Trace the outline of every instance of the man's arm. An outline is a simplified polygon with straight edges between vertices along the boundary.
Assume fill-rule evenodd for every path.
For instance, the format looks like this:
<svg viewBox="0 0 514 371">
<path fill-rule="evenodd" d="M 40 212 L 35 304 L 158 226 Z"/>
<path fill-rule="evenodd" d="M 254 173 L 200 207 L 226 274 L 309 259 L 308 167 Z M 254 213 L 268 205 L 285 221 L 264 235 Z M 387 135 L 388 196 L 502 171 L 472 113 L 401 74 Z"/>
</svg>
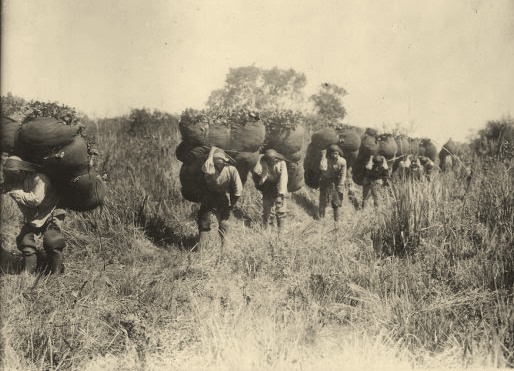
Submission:
<svg viewBox="0 0 514 371">
<path fill-rule="evenodd" d="M 230 198 L 231 206 L 233 207 L 241 196 L 243 191 L 243 187 L 241 179 L 239 175 L 239 173 L 235 167 L 231 167 L 231 183 Z"/>
<path fill-rule="evenodd" d="M 17 203 L 27 207 L 33 208 L 39 206 L 45 197 L 47 186 L 49 181 L 38 175 L 34 180 L 34 186 L 31 192 L 26 192 L 20 189 L 13 190 L 8 193 Z"/>
<path fill-rule="evenodd" d="M 280 176 L 278 186 L 278 194 L 284 197 L 287 193 L 288 176 L 287 167 L 285 161 L 281 161 L 279 162 L 280 170 Z"/>
<path fill-rule="evenodd" d="M 347 168 L 347 163 L 345 159 L 341 157 L 339 160 L 340 165 L 339 172 L 339 181 L 337 186 L 337 190 L 339 193 L 343 193 L 346 180 Z"/>
</svg>

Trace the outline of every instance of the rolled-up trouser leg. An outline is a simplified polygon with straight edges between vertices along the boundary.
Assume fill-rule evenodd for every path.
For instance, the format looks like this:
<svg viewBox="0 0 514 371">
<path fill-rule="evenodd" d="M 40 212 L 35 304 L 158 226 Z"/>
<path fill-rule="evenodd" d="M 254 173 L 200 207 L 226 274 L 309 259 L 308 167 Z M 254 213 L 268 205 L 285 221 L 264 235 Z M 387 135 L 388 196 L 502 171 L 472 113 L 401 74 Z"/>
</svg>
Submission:
<svg viewBox="0 0 514 371">
<path fill-rule="evenodd" d="M 37 231 L 35 228 L 29 225 L 24 225 L 22 229 L 16 239 L 17 247 L 22 253 L 23 259 L 23 270 L 28 273 L 35 273 L 37 266 L 37 245 L 35 239 L 35 235 Z"/>
</svg>

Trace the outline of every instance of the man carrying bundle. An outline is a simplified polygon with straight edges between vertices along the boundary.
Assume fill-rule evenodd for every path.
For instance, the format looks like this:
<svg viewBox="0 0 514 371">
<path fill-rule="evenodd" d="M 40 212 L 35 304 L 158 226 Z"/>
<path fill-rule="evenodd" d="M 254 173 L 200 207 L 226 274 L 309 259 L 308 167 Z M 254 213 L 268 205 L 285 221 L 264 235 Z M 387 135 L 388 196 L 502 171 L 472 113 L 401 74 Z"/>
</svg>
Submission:
<svg viewBox="0 0 514 371">
<path fill-rule="evenodd" d="M 262 193 L 263 206 L 262 223 L 263 227 L 267 229 L 273 207 L 275 207 L 275 213 L 279 230 L 283 230 L 285 223 L 285 218 L 287 214 L 286 208 L 285 197 L 287 193 L 288 175 L 285 157 L 273 149 L 267 149 L 264 154 L 261 154 L 258 162 L 252 171 L 255 177 L 256 188 Z"/>
<path fill-rule="evenodd" d="M 230 160 L 223 150 L 213 146 L 206 161 L 202 167 L 206 183 L 207 191 L 202 196 L 201 205 L 198 214 L 197 222 L 199 230 L 199 240 L 197 249 L 200 250 L 204 249 L 207 243 L 211 224 L 210 217 L 213 212 L 218 220 L 218 232 L 222 242 L 222 247 L 228 243 L 229 221 L 231 211 L 242 194 L 243 188 L 239 174 L 236 168 L 230 164 Z"/>
<path fill-rule="evenodd" d="M 324 218 L 327 205 L 330 200 L 333 210 L 333 218 L 336 223 L 339 219 L 339 210 L 342 204 L 347 168 L 346 160 L 342 156 L 342 152 L 339 146 L 335 144 L 329 146 L 328 151 L 322 151 L 322 156 L 320 166 L 321 175 L 320 178 L 319 216 L 320 218 Z"/>
<path fill-rule="evenodd" d="M 43 247 L 47 255 L 50 273 L 61 273 L 63 269 L 63 250 L 65 246 L 65 242 L 62 232 L 62 226 L 65 216 L 65 210 L 55 208 L 59 201 L 59 195 L 46 175 L 38 172 L 38 166 L 25 161 L 18 157 L 12 156 L 5 161 L 4 168 L 4 186 L 7 193 L 17 204 L 24 216 L 24 224 L 16 240 L 17 246 L 23 256 L 23 270 L 28 273 L 35 273 L 37 266 L 38 252 L 35 237 L 43 234 Z"/>
<path fill-rule="evenodd" d="M 379 196 L 380 188 L 382 187 L 389 177 L 389 168 L 386 160 L 384 156 L 378 155 L 371 156 L 366 166 L 366 171 L 365 178 L 363 182 L 363 193 L 362 208 L 365 208 L 367 201 L 371 195 L 372 199 L 373 197 L 374 207 L 378 206 L 379 202 Z"/>
</svg>

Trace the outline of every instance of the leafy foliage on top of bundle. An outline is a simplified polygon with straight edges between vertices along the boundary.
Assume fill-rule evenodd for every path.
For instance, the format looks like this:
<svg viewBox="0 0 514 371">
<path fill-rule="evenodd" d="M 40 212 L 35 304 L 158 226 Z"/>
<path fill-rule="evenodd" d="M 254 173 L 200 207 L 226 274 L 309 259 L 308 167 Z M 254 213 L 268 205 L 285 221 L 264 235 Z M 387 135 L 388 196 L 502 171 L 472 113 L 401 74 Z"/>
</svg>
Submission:
<svg viewBox="0 0 514 371">
<path fill-rule="evenodd" d="M 24 117 L 23 122 L 28 122 L 40 117 L 52 117 L 64 121 L 67 125 L 78 124 L 80 121 L 79 115 L 74 108 L 63 104 L 60 105 L 56 102 L 49 102 L 31 101 L 29 104 L 23 107 L 22 112 Z"/>
<path fill-rule="evenodd" d="M 301 122 L 301 118 L 302 116 L 300 112 L 289 110 L 275 110 L 271 111 L 268 111 L 261 114 L 261 119 L 266 127 L 266 131 L 269 133 L 273 131 L 282 130 L 286 131 L 296 129 Z"/>
<path fill-rule="evenodd" d="M 236 109 L 230 109 L 214 108 L 203 110 L 188 108 L 181 114 L 180 121 L 180 126 L 186 126 L 195 124 L 200 122 L 204 122 L 210 125 L 230 127 L 233 125 L 243 125 L 249 122 L 259 121 L 259 113 L 244 108 Z"/>
</svg>

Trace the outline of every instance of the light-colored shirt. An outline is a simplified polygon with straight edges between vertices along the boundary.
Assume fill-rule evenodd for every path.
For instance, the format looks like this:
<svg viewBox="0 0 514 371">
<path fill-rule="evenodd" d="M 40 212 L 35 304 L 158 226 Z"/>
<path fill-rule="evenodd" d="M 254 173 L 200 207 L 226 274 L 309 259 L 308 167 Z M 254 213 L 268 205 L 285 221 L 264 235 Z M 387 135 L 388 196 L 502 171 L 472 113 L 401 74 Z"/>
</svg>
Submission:
<svg viewBox="0 0 514 371">
<path fill-rule="evenodd" d="M 339 192 L 343 191 L 346 178 L 347 168 L 347 163 L 345 159 L 339 156 L 336 160 L 329 156 L 325 158 L 322 157 L 320 164 L 321 177 L 335 182 L 336 187 Z"/>
<path fill-rule="evenodd" d="M 59 197 L 55 189 L 46 175 L 42 174 L 28 173 L 25 178 L 23 184 L 23 188 L 15 189 L 8 193 L 18 205 L 24 217 L 25 222 L 37 228 L 42 227 L 55 209 L 59 201 Z"/>
<path fill-rule="evenodd" d="M 254 173 L 260 177 L 260 182 L 261 186 L 264 182 L 268 181 L 277 185 L 277 190 L 279 195 L 287 195 L 287 190 L 288 176 L 287 167 L 285 161 L 277 161 L 274 166 L 270 167 L 266 161 L 262 158 L 257 163 L 253 170 Z"/>
<path fill-rule="evenodd" d="M 219 171 L 213 166 L 206 166 L 202 167 L 208 190 L 212 192 L 221 193 L 225 193 L 228 197 L 230 195 L 239 197 L 242 195 L 243 187 L 238 171 L 234 166 L 226 165 Z"/>
</svg>

